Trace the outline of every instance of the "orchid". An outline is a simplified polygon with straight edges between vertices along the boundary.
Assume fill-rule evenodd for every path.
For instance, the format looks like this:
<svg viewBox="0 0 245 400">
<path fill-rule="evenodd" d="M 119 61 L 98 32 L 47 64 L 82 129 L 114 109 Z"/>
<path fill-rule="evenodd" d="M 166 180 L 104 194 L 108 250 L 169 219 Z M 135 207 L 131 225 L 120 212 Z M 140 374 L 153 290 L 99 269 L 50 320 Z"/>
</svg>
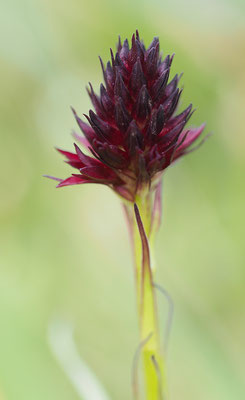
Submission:
<svg viewBox="0 0 245 400">
<path fill-rule="evenodd" d="M 154 280 L 156 267 L 153 257 L 153 248 L 155 236 L 161 221 L 161 184 L 166 169 L 177 160 L 194 149 L 192 145 L 203 132 L 204 124 L 196 128 L 185 127 L 193 113 L 191 104 L 181 112 L 177 111 L 182 90 L 178 87 L 180 76 L 176 75 L 169 81 L 170 72 L 173 56 L 168 55 L 163 58 L 159 48 L 159 39 L 155 37 L 147 49 L 137 30 L 132 39 L 130 47 L 127 38 L 122 45 L 120 37 L 115 55 L 111 49 L 111 59 L 106 66 L 100 58 L 104 80 L 100 87 L 100 95 L 96 94 L 90 83 L 88 90 L 94 109 L 89 111 L 89 115 L 84 115 L 86 122 L 73 110 L 76 121 L 83 135 L 76 134 L 75 152 L 57 149 L 65 157 L 67 163 L 77 171 L 64 179 L 53 178 L 59 181 L 58 187 L 91 183 L 98 183 L 109 186 L 121 199 L 128 222 L 134 252 L 137 307 L 139 319 L 141 349 L 145 386 L 145 399 L 150 400 L 158 400 L 166 395 L 165 353 L 161 347 L 157 312 Z M 138 391 L 134 385 L 134 393 L 136 398 Z"/>
</svg>

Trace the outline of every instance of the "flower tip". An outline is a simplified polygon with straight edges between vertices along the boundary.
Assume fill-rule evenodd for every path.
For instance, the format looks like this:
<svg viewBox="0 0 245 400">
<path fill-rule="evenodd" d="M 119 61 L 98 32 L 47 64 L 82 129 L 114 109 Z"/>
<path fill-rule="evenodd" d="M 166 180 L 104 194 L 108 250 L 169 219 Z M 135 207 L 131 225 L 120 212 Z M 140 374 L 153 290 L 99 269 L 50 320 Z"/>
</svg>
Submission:
<svg viewBox="0 0 245 400">
<path fill-rule="evenodd" d="M 63 182 L 65 181 L 61 180 L 57 186 L 56 184 L 56 188 L 59 188 L 65 186 Z"/>
<path fill-rule="evenodd" d="M 62 180 L 62 179 L 55 177 L 47 175 L 42 175 L 42 177 L 43 177 L 54 180 L 61 182 Z"/>
<path fill-rule="evenodd" d="M 76 151 L 80 149 L 79 148 L 78 146 L 74 141 L 73 145 L 74 145 Z"/>
<path fill-rule="evenodd" d="M 71 131 L 71 136 L 77 141 L 80 143 L 84 144 L 86 141 L 86 139 L 78 134 L 75 130 L 74 130 Z"/>
<path fill-rule="evenodd" d="M 112 61 L 112 66 L 115 67 L 115 61 L 114 54 L 112 48 L 110 48 L 111 59 Z"/>
<path fill-rule="evenodd" d="M 115 52 L 111 49 L 111 61 L 104 65 L 99 55 L 105 86 L 101 84 L 100 95 L 95 93 L 92 85 L 88 81 L 87 89 L 95 110 L 83 115 L 85 118 L 79 116 L 71 105 L 72 111 L 83 136 L 78 135 L 72 131 L 73 139 L 79 144 L 74 143 L 76 154 L 56 149 L 68 159 L 67 163 L 79 170 L 81 165 L 95 163 L 98 168 L 104 169 L 111 168 L 119 171 L 117 178 L 111 182 L 112 171 L 102 182 L 110 186 L 122 197 L 134 203 L 135 195 L 139 188 L 138 181 L 143 180 L 150 184 L 151 180 L 155 174 L 166 169 L 175 159 L 188 153 L 188 148 L 201 134 L 206 124 L 185 131 L 184 126 L 194 111 L 191 105 L 177 116 L 177 108 L 182 89 L 178 88 L 178 83 L 183 74 L 177 75 L 168 83 L 170 68 L 175 54 L 167 55 L 163 60 L 162 51 L 159 55 L 159 38 L 155 37 L 147 50 L 140 38 L 138 28 L 132 36 L 132 48 L 126 38 L 122 45 L 120 37 Z M 83 183 L 80 176 L 59 183 L 58 187 L 74 184 Z M 84 152 L 82 148 L 89 149 L 92 154 L 92 159 Z M 132 168 L 132 176 L 128 176 L 128 167 Z M 137 204 L 134 211 L 139 214 Z"/>
<path fill-rule="evenodd" d="M 118 51 L 119 53 L 122 48 L 122 42 L 120 34 L 118 34 L 118 40 L 116 44 L 117 51 Z"/>
<path fill-rule="evenodd" d="M 202 132 L 206 126 L 208 124 L 205 122 L 201 124 L 199 128 L 200 131 Z M 211 135 L 214 133 L 210 133 L 207 135 Z"/>
<path fill-rule="evenodd" d="M 77 116 L 77 114 L 74 108 L 72 107 L 74 106 L 70 106 L 71 109 L 75 117 Z"/>
<path fill-rule="evenodd" d="M 182 77 L 183 77 L 184 73 L 185 72 L 181 72 L 178 77 L 178 83 Z"/>
<path fill-rule="evenodd" d="M 55 147 L 55 150 L 62 154 L 63 156 L 65 151 L 57 147 Z"/>
<path fill-rule="evenodd" d="M 175 53 L 173 53 L 169 59 L 169 67 L 171 67 L 173 60 L 175 56 Z"/>
<path fill-rule="evenodd" d="M 135 43 L 135 32 L 132 36 L 131 42 L 132 46 L 133 47 Z"/>
<path fill-rule="evenodd" d="M 193 105 L 191 102 L 190 105 L 188 107 L 189 116 L 188 114 L 186 118 L 186 123 L 187 123 L 195 112 L 196 110 L 196 108 L 192 109 Z"/>
<path fill-rule="evenodd" d="M 100 55 L 98 57 L 100 62 L 103 73 L 105 72 L 105 69 L 103 61 Z"/>
<path fill-rule="evenodd" d="M 92 121 L 94 117 L 95 119 L 97 117 L 94 111 L 90 109 L 89 112 L 89 116 Z M 86 118 L 87 118 L 87 117 L 85 114 Z"/>
<path fill-rule="evenodd" d="M 83 115 L 87 120 L 90 124 L 90 117 L 86 114 L 84 113 Z"/>
</svg>

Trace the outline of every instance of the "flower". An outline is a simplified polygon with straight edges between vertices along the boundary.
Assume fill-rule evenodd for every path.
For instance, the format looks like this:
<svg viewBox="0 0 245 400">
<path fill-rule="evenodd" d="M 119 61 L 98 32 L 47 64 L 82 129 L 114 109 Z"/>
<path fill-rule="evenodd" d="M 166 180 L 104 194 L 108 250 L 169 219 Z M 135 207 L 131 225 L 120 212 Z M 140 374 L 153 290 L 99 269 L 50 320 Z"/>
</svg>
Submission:
<svg viewBox="0 0 245 400">
<path fill-rule="evenodd" d="M 76 143 L 74 153 L 58 149 L 66 158 L 68 164 L 79 171 L 64 180 L 54 178 L 60 181 L 57 187 L 87 183 L 99 183 L 107 185 L 125 199 L 134 202 L 137 195 L 146 188 L 154 188 L 159 182 L 165 169 L 177 159 L 188 153 L 193 142 L 197 140 L 204 128 L 204 124 L 197 128 L 185 129 L 185 125 L 193 113 L 191 104 L 178 115 L 176 111 L 182 91 L 178 87 L 180 76 L 176 75 L 169 83 L 169 77 L 173 56 L 167 55 L 163 60 L 159 50 L 159 38 L 154 38 L 147 50 L 137 31 L 132 37 L 132 44 L 130 49 L 127 38 L 122 45 L 119 37 L 116 55 L 111 49 L 111 62 L 107 63 L 106 68 L 100 58 L 105 84 L 100 85 L 100 95 L 96 95 L 91 84 L 88 90 L 95 111 L 89 110 L 89 116 L 85 114 L 88 124 L 83 121 L 73 109 L 77 123 L 84 136 L 75 135 L 77 140 L 92 155 L 86 155 Z"/>
</svg>

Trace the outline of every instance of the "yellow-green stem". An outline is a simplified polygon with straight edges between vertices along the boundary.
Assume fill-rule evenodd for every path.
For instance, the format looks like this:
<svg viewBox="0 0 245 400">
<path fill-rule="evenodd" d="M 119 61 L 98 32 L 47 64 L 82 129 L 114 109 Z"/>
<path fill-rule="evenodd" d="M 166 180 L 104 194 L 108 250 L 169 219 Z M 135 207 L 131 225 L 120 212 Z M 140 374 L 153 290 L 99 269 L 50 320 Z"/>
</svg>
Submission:
<svg viewBox="0 0 245 400">
<path fill-rule="evenodd" d="M 160 347 L 159 328 L 158 323 L 156 301 L 153 282 L 155 267 L 145 270 L 143 276 L 142 263 L 142 244 L 136 220 L 132 208 L 131 210 L 132 224 L 132 229 L 134 245 L 135 269 L 135 273 L 137 297 L 137 306 L 139 319 L 140 335 L 140 342 L 146 341 L 142 349 L 142 353 L 143 369 L 145 385 L 145 400 L 162 400 L 161 393 L 165 390 L 164 371 L 164 362 Z M 144 227 L 145 232 L 150 246 L 152 247 L 152 240 L 150 240 L 151 218 L 152 205 L 150 196 L 144 196 L 136 200 Z"/>
</svg>

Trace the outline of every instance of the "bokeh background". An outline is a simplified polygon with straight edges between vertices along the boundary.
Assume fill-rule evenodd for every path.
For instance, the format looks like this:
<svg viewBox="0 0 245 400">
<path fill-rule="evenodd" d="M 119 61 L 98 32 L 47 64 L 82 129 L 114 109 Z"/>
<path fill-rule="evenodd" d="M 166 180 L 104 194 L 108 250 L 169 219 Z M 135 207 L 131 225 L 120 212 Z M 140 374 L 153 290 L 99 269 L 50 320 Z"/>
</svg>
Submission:
<svg viewBox="0 0 245 400">
<path fill-rule="evenodd" d="M 55 182 L 43 179 L 43 173 L 65 178 L 71 172 L 53 146 L 72 149 L 71 131 L 76 125 L 69 107 L 73 105 L 80 114 L 88 111 L 90 105 L 85 87 L 90 80 L 98 90 L 102 76 L 97 55 L 101 55 L 105 62 L 109 57 L 109 48 L 115 46 L 119 33 L 124 40 L 138 28 L 147 46 L 157 34 L 164 52 L 176 53 L 171 73 L 184 71 L 182 107 L 192 102 L 198 109 L 192 119 L 193 125 L 207 121 L 206 131 L 215 133 L 200 149 L 167 171 L 164 181 L 164 220 L 157 240 L 158 282 L 170 291 L 175 303 L 175 314 L 168 352 L 169 391 L 171 400 L 241 400 L 245 398 L 245 248 L 244 244 L 245 160 L 244 110 L 245 106 L 245 6 L 244 0 L 165 0 L 136 0 L 132 1 L 90 0 L 9 0 L 2 3 L 0 13 L 1 151 L 0 326 L 0 400 L 78 400 L 79 396 L 51 352 L 48 342 L 48 327 L 57 316 L 71 322 L 74 327 L 76 344 L 80 355 L 99 378 L 113 400 L 131 399 L 131 367 L 133 355 L 138 344 L 132 264 L 126 225 L 119 201 L 109 189 L 91 185 L 55 190 Z M 159 306 L 162 316 L 167 311 L 160 296 Z"/>
</svg>

